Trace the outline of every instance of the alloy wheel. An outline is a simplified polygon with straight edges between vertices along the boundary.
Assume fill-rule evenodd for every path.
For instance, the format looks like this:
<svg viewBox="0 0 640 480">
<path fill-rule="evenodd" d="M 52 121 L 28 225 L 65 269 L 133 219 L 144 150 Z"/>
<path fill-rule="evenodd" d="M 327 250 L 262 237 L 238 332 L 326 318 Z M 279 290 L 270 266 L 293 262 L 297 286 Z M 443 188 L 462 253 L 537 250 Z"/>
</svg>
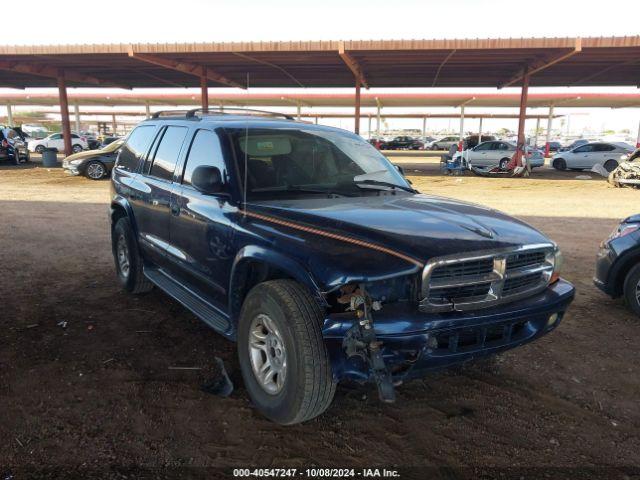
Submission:
<svg viewBox="0 0 640 480">
<path fill-rule="evenodd" d="M 130 268 L 129 251 L 126 239 L 124 235 L 120 235 L 118 239 L 117 244 L 116 251 L 118 264 L 120 273 L 124 278 L 128 278 L 130 272 Z"/>
<path fill-rule="evenodd" d="M 105 174 L 105 170 L 103 165 L 99 163 L 91 163 L 87 168 L 87 176 L 92 179 L 101 179 Z"/>
<path fill-rule="evenodd" d="M 248 341 L 251 364 L 254 376 L 258 383 L 268 394 L 276 395 L 283 389 L 287 372 L 287 357 L 283 339 L 274 321 L 268 315 L 260 314 L 253 319 L 250 328 Z"/>
</svg>

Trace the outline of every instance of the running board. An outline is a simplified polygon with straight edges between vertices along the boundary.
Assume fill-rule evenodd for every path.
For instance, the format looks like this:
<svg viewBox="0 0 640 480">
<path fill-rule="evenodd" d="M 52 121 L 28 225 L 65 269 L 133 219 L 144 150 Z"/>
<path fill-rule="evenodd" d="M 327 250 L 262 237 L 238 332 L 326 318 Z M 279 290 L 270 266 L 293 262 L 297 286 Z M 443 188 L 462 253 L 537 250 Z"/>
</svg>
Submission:
<svg viewBox="0 0 640 480">
<path fill-rule="evenodd" d="M 221 312 L 192 291 L 178 283 L 165 273 L 158 269 L 144 268 L 144 275 L 156 286 L 181 304 L 212 328 L 223 334 L 227 334 L 230 326 L 228 318 Z"/>
</svg>

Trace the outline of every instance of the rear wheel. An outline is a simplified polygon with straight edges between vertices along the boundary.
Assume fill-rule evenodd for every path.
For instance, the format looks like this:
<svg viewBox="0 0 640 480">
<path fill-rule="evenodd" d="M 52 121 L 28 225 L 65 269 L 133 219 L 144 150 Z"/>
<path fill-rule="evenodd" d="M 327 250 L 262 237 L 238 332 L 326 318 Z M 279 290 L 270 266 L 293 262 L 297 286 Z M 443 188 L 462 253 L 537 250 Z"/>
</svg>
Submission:
<svg viewBox="0 0 640 480">
<path fill-rule="evenodd" d="M 611 159 L 609 160 L 608 160 L 604 163 L 604 167 L 607 172 L 610 173 L 618 167 L 618 162 L 615 160 Z"/>
<path fill-rule="evenodd" d="M 238 353 L 242 374 L 248 394 L 258 410 L 269 419 L 284 425 L 296 424 L 316 417 L 327 409 L 333 398 L 336 386 L 332 376 L 331 365 L 322 334 L 321 327 L 324 315 L 318 303 L 303 286 L 292 280 L 271 280 L 258 285 L 249 292 L 243 304 L 238 327 Z"/>
<path fill-rule="evenodd" d="M 640 264 L 632 268 L 626 276 L 624 284 L 624 294 L 627 305 L 628 304 L 635 314 L 640 316 Z"/>
<path fill-rule="evenodd" d="M 552 166 L 557 170 L 565 170 L 567 169 L 567 165 L 565 160 L 561 158 L 559 158 L 554 160 Z"/>
<path fill-rule="evenodd" d="M 142 293 L 150 291 L 154 285 L 144 276 L 143 269 L 143 263 L 139 253 L 129 219 L 125 216 L 117 220 L 112 232 L 112 249 L 117 273 L 120 284 L 127 291 L 134 294 Z"/>
</svg>

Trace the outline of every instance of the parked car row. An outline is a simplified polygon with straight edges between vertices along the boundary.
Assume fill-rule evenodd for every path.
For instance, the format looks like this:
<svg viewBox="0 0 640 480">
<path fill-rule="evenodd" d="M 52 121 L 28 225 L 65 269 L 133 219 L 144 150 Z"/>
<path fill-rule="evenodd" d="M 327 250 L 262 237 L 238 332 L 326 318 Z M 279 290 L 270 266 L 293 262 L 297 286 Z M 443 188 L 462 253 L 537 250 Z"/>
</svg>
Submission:
<svg viewBox="0 0 640 480">
<path fill-rule="evenodd" d="M 46 148 L 54 148 L 60 151 L 64 151 L 64 141 L 62 133 L 54 133 L 42 139 L 29 142 L 28 147 L 31 152 L 42 154 Z M 76 133 L 72 133 L 71 136 L 72 149 L 73 153 L 77 153 L 89 149 L 89 145 L 85 136 L 81 136 Z"/>
<path fill-rule="evenodd" d="M 29 137 L 18 127 L 4 127 L 0 127 L 0 161 L 4 161 L 12 163 L 16 165 L 26 162 L 30 160 L 30 154 L 27 146 Z"/>
</svg>

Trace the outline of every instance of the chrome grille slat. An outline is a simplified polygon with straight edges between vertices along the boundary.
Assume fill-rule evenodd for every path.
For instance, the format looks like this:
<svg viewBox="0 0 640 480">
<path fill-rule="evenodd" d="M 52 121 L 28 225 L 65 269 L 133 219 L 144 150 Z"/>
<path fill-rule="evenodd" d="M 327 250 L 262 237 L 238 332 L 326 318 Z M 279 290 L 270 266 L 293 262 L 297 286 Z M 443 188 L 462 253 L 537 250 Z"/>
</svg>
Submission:
<svg viewBox="0 0 640 480">
<path fill-rule="evenodd" d="M 421 310 L 435 312 L 483 308 L 529 296 L 545 288 L 548 284 L 554 269 L 555 246 L 551 244 L 537 244 L 512 248 L 487 251 L 438 258 L 428 261 L 423 271 Z"/>
</svg>

